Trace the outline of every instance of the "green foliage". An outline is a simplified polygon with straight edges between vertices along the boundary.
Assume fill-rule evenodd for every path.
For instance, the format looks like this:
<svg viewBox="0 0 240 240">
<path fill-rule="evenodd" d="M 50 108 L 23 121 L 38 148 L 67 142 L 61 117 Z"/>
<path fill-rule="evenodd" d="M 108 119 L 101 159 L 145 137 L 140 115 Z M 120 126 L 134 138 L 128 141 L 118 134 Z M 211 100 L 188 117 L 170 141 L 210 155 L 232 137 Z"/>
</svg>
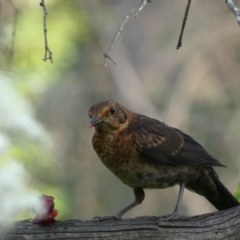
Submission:
<svg viewBox="0 0 240 240">
<path fill-rule="evenodd" d="M 1 97 L 0 108 L 0 114 L 2 117 L 0 120 L 0 167 L 13 159 L 21 163 L 29 174 L 29 180 L 26 187 L 36 191 L 40 194 L 46 194 L 54 197 L 56 206 L 59 212 L 58 219 L 64 219 L 69 213 L 68 203 L 70 199 L 59 184 L 62 170 L 60 165 L 52 155 L 51 149 L 52 141 L 49 135 L 42 125 L 35 119 L 32 106 L 37 103 L 41 94 L 52 84 L 60 79 L 61 74 L 68 70 L 69 66 L 75 62 L 81 50 L 88 41 L 92 38 L 92 34 L 86 20 L 84 11 L 77 2 L 68 1 L 62 0 L 46 2 L 48 13 L 47 19 L 48 37 L 49 46 L 53 53 L 54 64 L 42 61 L 44 54 L 43 11 L 38 2 L 26 1 L 21 0 L 13 2 L 20 11 L 18 17 L 14 39 L 13 59 L 8 59 L 11 46 L 11 32 L 14 28 L 12 18 L 6 18 L 6 22 L 4 26 L 8 33 L 5 37 L 5 46 L 8 51 L 1 51 L 1 61 L 2 69 L 10 70 L 15 73 L 8 76 L 5 74 L 0 74 L 0 93 Z M 15 219 L 31 218 L 33 215 L 32 211 L 27 210 L 16 215 Z"/>
<path fill-rule="evenodd" d="M 53 58 L 54 64 L 46 63 L 42 61 L 45 51 L 44 46 L 43 23 L 43 13 L 42 9 L 38 3 L 32 4 L 29 0 L 28 4 L 24 1 L 16 3 L 17 7 L 22 11 L 18 19 L 13 58 L 11 66 L 11 70 L 18 73 L 15 83 L 16 85 L 24 94 L 32 99 L 38 94 L 44 91 L 51 84 L 58 79 L 61 74 L 66 71 L 69 66 L 76 61 L 82 44 L 86 44 L 90 39 L 92 34 L 86 20 L 84 11 L 77 2 L 59 0 L 57 1 L 51 1 L 46 3 L 48 11 L 47 19 L 48 39 L 49 46 L 53 54 Z"/>
<path fill-rule="evenodd" d="M 240 182 L 237 187 L 237 189 L 235 193 L 236 198 L 240 201 Z"/>
<path fill-rule="evenodd" d="M 51 140 L 43 126 L 35 119 L 32 113 L 32 109 L 27 99 L 23 97 L 19 91 L 14 86 L 11 79 L 3 74 L 0 74 L 0 93 L 1 97 L 0 108 L 0 115 L 2 116 L 0 120 L 0 168 L 10 163 L 13 159 L 21 164 L 29 175 L 29 179 L 22 178 L 23 184 L 28 189 L 27 193 L 33 191 L 38 193 L 38 195 L 45 194 L 53 196 L 56 198 L 57 207 L 60 213 L 60 217 L 63 217 L 67 210 L 65 203 L 62 199 L 66 199 L 62 190 L 61 187 L 57 186 L 56 181 L 61 171 L 59 164 L 54 159 L 51 155 L 51 152 L 49 146 L 51 146 Z M 33 214 L 30 208 L 23 212 L 20 211 L 14 218 L 19 219 L 31 217 Z M 16 200 L 19 196 L 16 192 Z M 3 198 L 3 194 L 1 191 L 1 195 Z M 14 208 L 14 204 L 13 202 L 12 208 Z M 1 181 L 5 181 L 2 178 Z M 11 183 L 5 183 L 6 185 Z M 13 183 L 17 185 L 19 183 Z M 3 184 L 2 188 L 5 188 Z"/>
</svg>

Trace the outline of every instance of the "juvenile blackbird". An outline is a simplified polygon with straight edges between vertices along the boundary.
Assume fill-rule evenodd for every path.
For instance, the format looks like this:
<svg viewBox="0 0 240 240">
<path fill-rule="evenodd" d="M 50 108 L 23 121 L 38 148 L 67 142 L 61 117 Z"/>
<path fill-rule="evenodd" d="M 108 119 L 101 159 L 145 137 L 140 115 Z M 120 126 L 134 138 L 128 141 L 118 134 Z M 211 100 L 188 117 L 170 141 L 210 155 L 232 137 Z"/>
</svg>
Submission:
<svg viewBox="0 0 240 240">
<path fill-rule="evenodd" d="M 91 107 L 89 111 L 90 123 L 90 127 L 95 127 L 95 132 L 92 141 L 94 149 L 106 167 L 111 171 L 124 183 L 133 189 L 135 197 L 135 201 L 114 215 L 99 218 L 102 220 L 111 218 L 116 219 L 120 219 L 122 215 L 143 201 L 145 196 L 143 188 L 151 189 L 156 188 L 162 189 L 179 184 L 180 189 L 176 206 L 172 214 L 165 216 L 165 220 L 174 220 L 179 218 L 179 205 L 181 201 L 185 187 L 203 196 L 219 210 L 231 208 L 240 204 L 237 200 L 220 181 L 217 174 L 212 167 L 224 165 L 207 153 L 205 149 L 191 137 L 178 129 L 169 126 L 155 119 L 139 114 L 130 111 L 118 103 L 112 100 L 107 100 L 99 103 Z"/>
</svg>

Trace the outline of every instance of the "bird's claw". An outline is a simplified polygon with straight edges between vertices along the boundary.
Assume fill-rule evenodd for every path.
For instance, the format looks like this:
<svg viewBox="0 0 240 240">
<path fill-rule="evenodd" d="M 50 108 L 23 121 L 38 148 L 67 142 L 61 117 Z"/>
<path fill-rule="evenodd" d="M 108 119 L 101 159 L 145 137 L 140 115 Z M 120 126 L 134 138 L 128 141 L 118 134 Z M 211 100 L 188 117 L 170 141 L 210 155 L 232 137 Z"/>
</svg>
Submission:
<svg viewBox="0 0 240 240">
<path fill-rule="evenodd" d="M 97 216 L 92 219 L 93 221 L 102 222 L 100 221 L 111 220 L 120 220 L 121 218 L 117 213 L 116 215 L 110 216 L 102 216 L 104 217 Z"/>
<path fill-rule="evenodd" d="M 180 215 L 179 211 L 174 211 L 173 213 L 163 216 L 160 217 L 158 222 L 160 223 L 162 222 L 171 221 L 171 222 L 175 221 L 179 219 Z"/>
</svg>

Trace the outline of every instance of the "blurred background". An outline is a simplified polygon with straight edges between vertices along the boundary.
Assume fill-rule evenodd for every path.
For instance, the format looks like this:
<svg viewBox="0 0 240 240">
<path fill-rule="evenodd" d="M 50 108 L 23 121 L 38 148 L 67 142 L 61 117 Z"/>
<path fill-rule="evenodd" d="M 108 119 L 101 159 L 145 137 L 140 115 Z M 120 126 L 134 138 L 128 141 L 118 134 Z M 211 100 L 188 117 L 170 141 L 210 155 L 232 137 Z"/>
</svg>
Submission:
<svg viewBox="0 0 240 240">
<path fill-rule="evenodd" d="M 208 152 L 229 168 L 216 168 L 223 183 L 240 199 L 238 184 L 240 180 L 240 126 L 240 30 L 234 15 L 223 1 L 192 1 L 183 39 L 183 47 L 176 51 L 176 46 L 187 1 L 172 0 L 166 1 L 152 0 L 135 19 L 130 19 L 109 54 L 116 63 L 115 67 L 110 61 L 105 69 L 103 55 L 124 19 L 138 0 L 45 0 L 48 12 L 47 21 L 49 47 L 53 53 L 53 63 L 42 61 L 44 54 L 43 21 L 43 10 L 37 1 L 27 0 L 1 0 L 0 5 L 0 117 L 0 167 L 12 159 L 19 161 L 29 174 L 29 188 L 55 197 L 56 207 L 59 211 L 58 219 L 92 219 L 93 217 L 113 214 L 134 200 L 132 190 L 117 179 L 100 161 L 93 149 L 91 141 L 94 130 L 89 128 L 88 109 L 94 104 L 105 99 L 114 99 L 133 111 L 157 118 L 172 126 L 179 128 L 193 137 L 206 148 Z M 172 212 L 177 200 L 178 186 L 163 190 L 146 190 L 146 197 L 144 202 L 129 212 L 123 217 L 132 217 L 146 215 L 162 215 Z M 181 208 L 183 214 L 192 215 L 216 211 L 205 198 L 185 190 Z M 28 217 L 30 213 L 24 213 L 19 219 Z M 240 8 L 240 0 L 234 0 L 235 4 Z"/>
</svg>

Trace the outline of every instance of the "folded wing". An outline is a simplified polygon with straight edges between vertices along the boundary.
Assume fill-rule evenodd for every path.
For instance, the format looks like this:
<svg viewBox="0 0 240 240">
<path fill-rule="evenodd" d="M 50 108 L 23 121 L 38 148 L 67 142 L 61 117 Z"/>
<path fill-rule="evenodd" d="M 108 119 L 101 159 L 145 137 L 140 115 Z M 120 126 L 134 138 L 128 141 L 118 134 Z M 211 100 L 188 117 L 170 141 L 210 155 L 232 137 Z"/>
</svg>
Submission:
<svg viewBox="0 0 240 240">
<path fill-rule="evenodd" d="M 177 129 L 170 127 L 162 122 L 142 115 L 137 115 L 133 124 L 130 126 L 128 131 L 132 131 L 132 146 L 138 151 L 146 157 L 155 161 L 168 164 L 177 165 L 181 165 L 200 166 L 204 167 L 217 166 L 224 166 L 218 161 L 209 155 L 203 147 L 192 138 L 186 134 Z"/>
</svg>

